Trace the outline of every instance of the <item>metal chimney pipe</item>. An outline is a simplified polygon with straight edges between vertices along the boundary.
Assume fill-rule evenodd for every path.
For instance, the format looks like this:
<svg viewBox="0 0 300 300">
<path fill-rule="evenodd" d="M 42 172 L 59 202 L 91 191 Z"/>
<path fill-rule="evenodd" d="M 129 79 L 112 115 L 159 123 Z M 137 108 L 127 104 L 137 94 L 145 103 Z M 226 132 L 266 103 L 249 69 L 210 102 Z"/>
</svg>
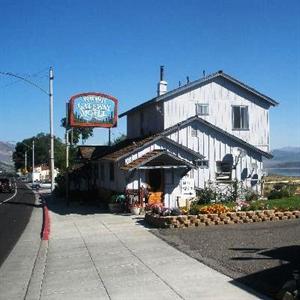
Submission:
<svg viewBox="0 0 300 300">
<path fill-rule="evenodd" d="M 160 66 L 160 81 L 163 81 L 164 79 L 164 66 L 162 66 L 164 65 Z"/>
</svg>

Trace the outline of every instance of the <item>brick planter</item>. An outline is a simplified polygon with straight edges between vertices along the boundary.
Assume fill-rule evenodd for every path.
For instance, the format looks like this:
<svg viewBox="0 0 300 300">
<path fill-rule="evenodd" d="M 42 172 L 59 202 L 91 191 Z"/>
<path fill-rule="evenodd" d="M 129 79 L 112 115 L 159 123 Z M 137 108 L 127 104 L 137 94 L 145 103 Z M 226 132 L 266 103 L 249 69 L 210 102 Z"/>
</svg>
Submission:
<svg viewBox="0 0 300 300">
<path fill-rule="evenodd" d="M 205 214 L 191 215 L 169 216 L 163 216 L 148 214 L 145 215 L 145 221 L 149 224 L 156 227 L 161 228 L 180 228 L 195 227 L 216 225 L 249 223 L 258 222 L 273 221 L 293 219 L 300 218 L 300 211 L 296 211 L 276 212 L 273 210 L 264 210 L 260 211 L 248 211 L 232 212 L 217 214 Z"/>
</svg>

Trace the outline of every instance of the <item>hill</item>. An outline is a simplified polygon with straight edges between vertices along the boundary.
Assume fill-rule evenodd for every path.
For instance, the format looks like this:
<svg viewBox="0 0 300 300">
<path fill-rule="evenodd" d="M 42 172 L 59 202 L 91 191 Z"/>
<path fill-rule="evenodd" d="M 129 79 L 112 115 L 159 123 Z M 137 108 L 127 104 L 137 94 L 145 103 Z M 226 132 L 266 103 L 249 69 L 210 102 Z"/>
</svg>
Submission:
<svg viewBox="0 0 300 300">
<path fill-rule="evenodd" d="M 5 142 L 0 141 L 0 162 L 2 162 L 6 164 L 11 165 L 13 164 L 12 159 L 12 155 L 15 148 L 16 147 L 12 144 Z"/>
<path fill-rule="evenodd" d="M 266 168 L 270 167 L 275 168 L 290 168 L 295 167 L 299 168 L 300 166 L 300 147 L 283 147 L 285 148 L 275 149 L 270 152 L 274 156 L 273 159 L 268 160 L 268 159 L 264 160 L 264 165 Z"/>
</svg>

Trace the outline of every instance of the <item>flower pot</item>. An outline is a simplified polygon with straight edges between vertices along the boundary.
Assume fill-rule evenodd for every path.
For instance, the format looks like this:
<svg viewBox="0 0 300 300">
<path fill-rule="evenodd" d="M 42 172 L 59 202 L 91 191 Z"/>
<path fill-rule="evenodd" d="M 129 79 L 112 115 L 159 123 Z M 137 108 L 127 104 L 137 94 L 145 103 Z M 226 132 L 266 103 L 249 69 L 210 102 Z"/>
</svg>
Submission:
<svg viewBox="0 0 300 300">
<path fill-rule="evenodd" d="M 139 215 L 140 213 L 140 209 L 141 211 L 140 207 L 132 207 L 131 209 L 131 213 L 134 215 Z"/>
</svg>

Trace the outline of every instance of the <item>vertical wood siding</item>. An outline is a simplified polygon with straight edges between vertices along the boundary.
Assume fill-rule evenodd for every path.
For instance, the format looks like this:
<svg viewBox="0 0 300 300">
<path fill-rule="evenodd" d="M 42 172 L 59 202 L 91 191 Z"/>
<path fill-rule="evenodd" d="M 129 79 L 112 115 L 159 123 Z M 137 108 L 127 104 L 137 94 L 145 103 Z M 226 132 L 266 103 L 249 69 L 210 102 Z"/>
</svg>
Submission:
<svg viewBox="0 0 300 300">
<path fill-rule="evenodd" d="M 216 181 L 216 161 L 221 161 L 226 154 L 231 154 L 234 156 L 236 148 L 242 148 L 239 144 L 227 137 L 206 126 L 196 121 L 189 124 L 179 130 L 179 136 L 183 136 L 189 133 L 188 138 L 186 139 L 181 139 L 181 144 L 188 147 L 205 156 L 205 157 L 209 162 L 209 167 L 204 169 L 200 168 L 194 170 L 195 188 L 202 188 L 206 185 L 208 181 Z M 251 179 L 255 173 L 257 174 L 260 181 L 262 173 L 262 156 L 248 149 L 243 149 L 247 151 L 247 155 L 244 158 L 240 159 L 236 169 L 233 173 L 233 179 L 235 179 L 235 173 L 236 175 L 236 179 L 240 181 L 243 179 L 246 186 L 251 187 Z M 197 137 L 191 137 L 192 128 L 197 131 Z M 176 142 L 176 134 L 172 133 L 168 137 Z M 257 170 L 254 171 L 252 164 L 257 164 Z M 242 173 L 247 175 L 248 178 L 241 178 Z M 258 185 L 255 189 L 260 189 Z"/>
<path fill-rule="evenodd" d="M 221 78 L 216 78 L 212 81 L 204 85 L 164 102 L 164 129 L 170 127 L 196 114 L 195 103 L 209 104 L 209 116 L 201 116 L 202 118 L 253 145 L 265 151 L 269 151 L 269 124 L 268 113 L 269 105 L 260 100 L 255 96 L 234 85 L 226 80 Z M 249 130 L 232 130 L 232 105 L 243 105 L 248 106 L 249 116 Z M 184 142 L 181 138 L 180 143 Z"/>
</svg>

